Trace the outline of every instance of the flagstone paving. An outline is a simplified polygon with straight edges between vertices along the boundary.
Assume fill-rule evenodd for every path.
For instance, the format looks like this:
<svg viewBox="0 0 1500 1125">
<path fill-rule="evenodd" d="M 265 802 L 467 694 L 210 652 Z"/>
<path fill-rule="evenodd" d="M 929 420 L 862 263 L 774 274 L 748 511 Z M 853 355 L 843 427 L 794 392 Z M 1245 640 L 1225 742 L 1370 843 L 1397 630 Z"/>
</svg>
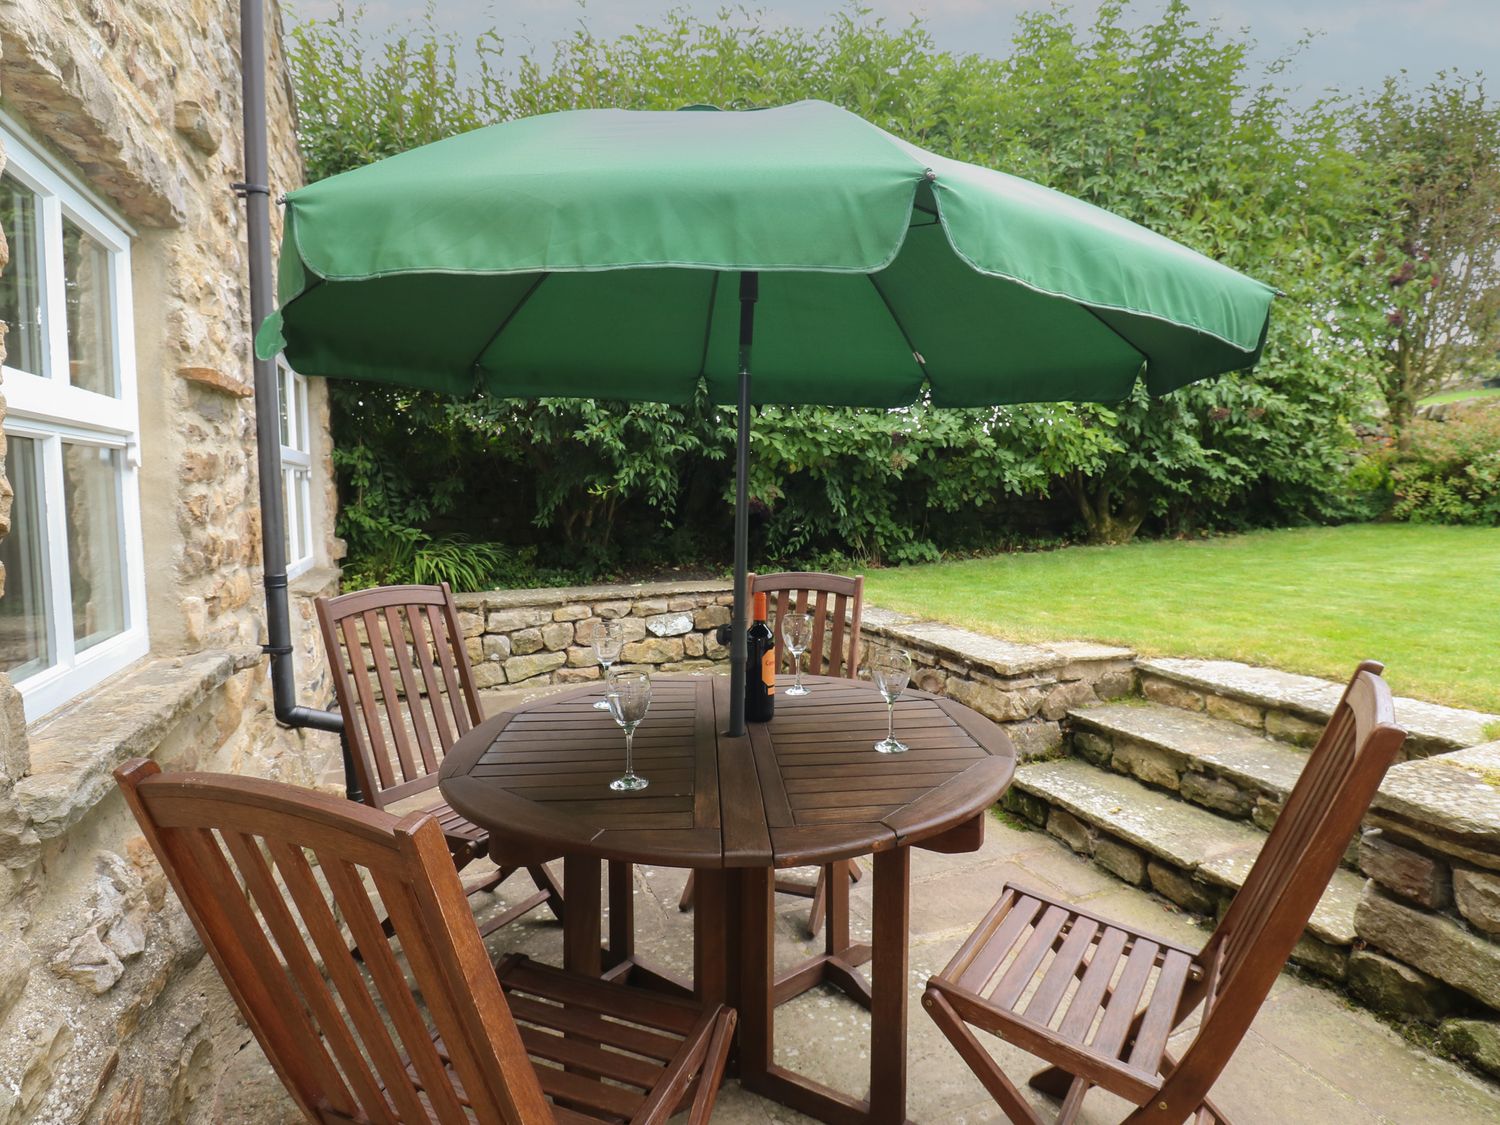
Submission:
<svg viewBox="0 0 1500 1125">
<path fill-rule="evenodd" d="M 1377 1125 L 1500 1123 L 1500 1088 L 1404 1040 L 1394 1030 L 1330 990 L 1283 974 L 1215 1091 L 1216 1098 L 1238 1125 Z M 909 1117 L 926 1125 L 974 1125 L 1005 1120 L 920 1008 L 920 995 L 927 976 L 940 969 L 997 896 L 1003 881 L 1015 880 L 1185 943 L 1201 944 L 1208 932 L 1165 900 L 1119 883 L 1041 832 L 1022 831 L 992 818 L 981 851 L 958 856 L 913 853 L 909 1045 Z M 864 1094 L 868 1087 L 867 1013 L 837 993 L 817 989 L 778 1010 L 777 1060 L 851 1093 Z M 637 868 L 637 949 L 656 963 L 685 975 L 691 970 L 691 920 L 675 907 L 685 873 L 663 868 Z M 296 1119 L 251 1043 L 259 1068 L 240 1064 L 235 1079 L 243 1099 L 221 1086 L 215 1100 L 221 1111 L 237 1104 L 255 1112 L 219 1118 L 257 1125 Z M 520 949 L 549 962 L 560 959 L 561 929 L 539 910 L 494 936 L 495 949 Z M 736 1125 L 802 1122 L 808 1119 L 744 1091 L 728 1080 L 713 1121 Z M 780 959 L 789 964 L 814 949 L 802 930 L 807 901 L 782 897 L 778 918 Z M 1120 1121 L 1126 1104 L 1096 1090 L 1089 1095 L 1080 1121 L 1088 1125 Z M 986 1036 L 1002 1066 L 1018 1080 L 1039 1066 L 1028 1055 Z M 855 932 L 869 934 L 872 879 L 866 878 L 850 891 Z M 518 876 L 500 890 L 518 895 L 530 892 L 530 882 Z M 1049 1120 L 1056 1107 L 1031 1094 Z"/>
</svg>

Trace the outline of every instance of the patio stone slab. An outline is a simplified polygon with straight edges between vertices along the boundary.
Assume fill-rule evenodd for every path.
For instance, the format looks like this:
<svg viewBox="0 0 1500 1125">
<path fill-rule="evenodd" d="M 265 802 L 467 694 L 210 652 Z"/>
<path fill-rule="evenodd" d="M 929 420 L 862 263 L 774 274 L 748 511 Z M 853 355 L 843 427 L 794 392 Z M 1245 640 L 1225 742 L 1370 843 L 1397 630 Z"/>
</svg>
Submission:
<svg viewBox="0 0 1500 1125">
<path fill-rule="evenodd" d="M 1370 823 L 1413 838 L 1434 849 L 1492 870 L 1500 870 L 1500 742 L 1493 742 L 1470 749 L 1391 767 L 1375 799 L 1369 819 Z"/>
<path fill-rule="evenodd" d="M 1256 853 L 1265 836 L 1245 824 L 1227 820 L 1131 780 L 1076 760 L 1029 763 L 1017 769 L 1016 785 L 1100 829 L 1184 870 L 1194 871 L 1209 860 L 1237 852 Z"/>
<path fill-rule="evenodd" d="M 1163 749 L 1183 758 L 1185 766 L 1228 779 L 1241 788 L 1252 789 L 1283 801 L 1296 781 L 1308 756 L 1302 751 L 1258 735 L 1235 722 L 1153 703 L 1109 703 L 1070 711 L 1067 715 L 1074 729 L 1087 729 L 1113 737 L 1122 737 Z"/>
<path fill-rule="evenodd" d="M 1283 711 L 1320 724 L 1327 721 L 1341 696 L 1344 685 L 1325 680 L 1232 661 L 1162 658 L 1139 661 L 1141 673 L 1163 677 L 1197 690 L 1249 701 L 1263 708 Z M 1486 725 L 1500 721 L 1500 716 L 1434 704 L 1399 696 L 1394 702 L 1397 720 L 1410 732 L 1409 752 L 1428 754 L 1473 746 L 1484 741 Z"/>
<path fill-rule="evenodd" d="M 1002 677 L 1016 677 L 1057 668 L 1067 661 L 1063 655 L 1038 646 L 1010 642 L 941 623 L 920 622 L 883 625 L 879 631 L 889 638 L 905 644 L 923 647 L 948 657 L 985 667 Z"/>
</svg>

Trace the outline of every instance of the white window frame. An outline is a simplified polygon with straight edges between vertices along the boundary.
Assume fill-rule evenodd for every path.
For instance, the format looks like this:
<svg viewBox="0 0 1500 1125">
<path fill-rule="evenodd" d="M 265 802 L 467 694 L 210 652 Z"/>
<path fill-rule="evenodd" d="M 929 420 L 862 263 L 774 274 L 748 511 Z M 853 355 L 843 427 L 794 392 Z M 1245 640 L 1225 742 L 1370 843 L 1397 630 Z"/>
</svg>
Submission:
<svg viewBox="0 0 1500 1125">
<path fill-rule="evenodd" d="M 74 178 L 53 164 L 8 118 L 0 117 L 0 136 L 8 152 L 4 171 L 36 193 L 44 369 L 42 376 L 4 365 L 5 432 L 38 441 L 47 543 L 50 666 L 17 682 L 28 723 L 50 712 L 149 652 L 144 559 L 139 492 L 140 440 L 131 289 L 130 227 L 87 195 Z M 62 452 L 64 441 L 121 450 L 120 503 L 125 630 L 78 653 L 73 636 Z M 110 339 L 118 398 L 69 385 L 62 234 L 65 217 L 107 250 L 112 309 Z"/>
<path fill-rule="evenodd" d="M 315 561 L 311 504 L 311 434 L 308 405 L 308 385 L 306 377 L 294 371 L 283 358 L 277 357 L 278 389 L 286 416 L 289 441 L 281 444 L 284 513 L 287 530 L 287 576 L 293 578 L 309 570 Z M 300 541 L 301 551 L 294 554 Z"/>
</svg>

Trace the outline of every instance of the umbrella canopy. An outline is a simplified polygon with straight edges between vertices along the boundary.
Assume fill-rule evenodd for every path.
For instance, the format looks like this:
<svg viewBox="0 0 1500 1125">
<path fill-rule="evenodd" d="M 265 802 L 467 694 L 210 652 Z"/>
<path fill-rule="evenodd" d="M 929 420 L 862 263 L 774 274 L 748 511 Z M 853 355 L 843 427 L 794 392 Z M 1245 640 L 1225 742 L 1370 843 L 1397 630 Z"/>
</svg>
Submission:
<svg viewBox="0 0 1500 1125">
<path fill-rule="evenodd" d="M 747 547 L 746 487 L 750 403 L 900 407 L 926 392 L 939 407 L 1039 401 L 1119 401 L 1142 376 L 1153 394 L 1255 363 L 1264 344 L 1273 289 L 1135 224 L 1028 181 L 926 152 L 831 104 L 809 101 L 775 109 L 743 112 L 572 111 L 523 119 L 455 136 L 289 193 L 279 276 L 280 307 L 256 335 L 261 359 L 282 351 L 299 372 L 470 393 L 684 402 L 705 382 L 714 400 L 738 402 L 739 410 L 731 733 L 743 733 Z"/>
<path fill-rule="evenodd" d="M 726 272 L 755 271 L 760 275 L 753 402 L 888 406 L 912 403 L 926 383 L 935 405 L 959 406 L 1046 400 L 1119 401 L 1142 372 L 1153 394 L 1254 363 L 1262 346 L 1273 289 L 1115 215 L 1022 179 L 927 153 L 828 103 L 811 101 L 750 112 L 573 111 L 517 120 L 440 141 L 291 192 L 280 266 L 280 310 L 260 332 L 261 355 L 281 349 L 298 371 L 462 392 L 686 402 L 704 378 L 716 402 L 736 396 L 738 289 Z"/>
</svg>

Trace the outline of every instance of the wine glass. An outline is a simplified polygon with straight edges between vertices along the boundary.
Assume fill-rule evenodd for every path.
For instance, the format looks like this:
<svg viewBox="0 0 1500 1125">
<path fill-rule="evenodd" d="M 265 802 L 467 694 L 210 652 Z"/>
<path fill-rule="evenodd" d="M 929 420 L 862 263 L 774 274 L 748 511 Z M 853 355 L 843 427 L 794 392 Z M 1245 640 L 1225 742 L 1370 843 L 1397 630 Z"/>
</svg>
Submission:
<svg viewBox="0 0 1500 1125">
<path fill-rule="evenodd" d="M 595 657 L 603 668 L 607 678 L 610 673 L 610 667 L 620 656 L 624 641 L 624 626 L 618 619 L 599 620 L 595 625 L 592 635 L 592 646 Z M 600 699 L 593 704 L 594 709 L 606 711 L 611 709 L 607 699 Z"/>
<path fill-rule="evenodd" d="M 651 700 L 651 682 L 647 672 L 610 672 L 607 681 L 607 705 L 615 721 L 625 732 L 626 746 L 624 775 L 609 782 L 610 789 L 616 791 L 635 791 L 645 789 L 649 783 L 647 779 L 637 776 L 633 769 L 633 736 L 636 728 L 648 712 Z"/>
<path fill-rule="evenodd" d="M 874 744 L 875 751 L 889 754 L 905 752 L 910 748 L 895 738 L 893 730 L 894 703 L 901 697 L 910 680 L 912 664 L 909 654 L 902 649 L 885 649 L 876 654 L 871 666 L 872 677 L 888 707 L 888 729 L 886 738 Z"/>
<path fill-rule="evenodd" d="M 809 645 L 812 633 L 813 619 L 810 614 L 803 612 L 789 612 L 782 614 L 780 625 L 785 646 L 791 652 L 795 671 L 794 685 L 785 692 L 786 696 L 802 696 L 809 694 L 809 689 L 801 684 L 802 671 L 801 658 Z"/>
</svg>

